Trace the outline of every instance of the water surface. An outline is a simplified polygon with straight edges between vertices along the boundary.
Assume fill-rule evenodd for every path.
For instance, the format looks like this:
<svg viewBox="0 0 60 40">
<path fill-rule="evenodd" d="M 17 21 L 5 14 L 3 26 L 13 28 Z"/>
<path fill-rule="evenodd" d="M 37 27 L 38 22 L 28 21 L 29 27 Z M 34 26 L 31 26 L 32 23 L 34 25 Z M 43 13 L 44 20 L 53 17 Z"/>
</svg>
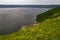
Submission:
<svg viewBox="0 0 60 40">
<path fill-rule="evenodd" d="M 36 15 L 37 15 L 46 11 L 50 9 L 51 8 L 0 8 L 0 34 L 2 34 L 14 32 L 20 29 L 21 27 L 22 26 L 34 24 L 36 22 L 35 18 L 36 20 Z"/>
</svg>

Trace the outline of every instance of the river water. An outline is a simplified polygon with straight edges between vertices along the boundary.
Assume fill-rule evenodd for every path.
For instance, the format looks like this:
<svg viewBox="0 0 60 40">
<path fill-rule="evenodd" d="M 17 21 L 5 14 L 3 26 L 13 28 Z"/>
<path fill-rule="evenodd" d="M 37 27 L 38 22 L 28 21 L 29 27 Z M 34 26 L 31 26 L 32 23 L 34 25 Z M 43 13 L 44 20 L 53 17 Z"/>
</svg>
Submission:
<svg viewBox="0 0 60 40">
<path fill-rule="evenodd" d="M 19 30 L 20 28 L 21 30 L 21 26 L 24 26 L 34 24 L 36 22 L 35 18 L 36 20 L 36 15 L 37 15 L 46 11 L 50 9 L 51 8 L 0 8 L 0 34 L 4 34 L 14 32 Z"/>
</svg>

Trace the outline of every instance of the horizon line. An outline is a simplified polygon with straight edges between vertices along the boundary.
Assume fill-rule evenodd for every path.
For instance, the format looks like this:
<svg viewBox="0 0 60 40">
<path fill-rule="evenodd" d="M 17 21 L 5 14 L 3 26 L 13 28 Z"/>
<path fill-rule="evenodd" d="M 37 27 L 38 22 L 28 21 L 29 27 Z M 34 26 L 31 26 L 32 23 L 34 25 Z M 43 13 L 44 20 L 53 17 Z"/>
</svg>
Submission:
<svg viewBox="0 0 60 40">
<path fill-rule="evenodd" d="M 60 5 L 0 5 L 0 8 L 13 8 L 22 7 L 33 8 L 49 8 L 60 7 Z"/>
</svg>

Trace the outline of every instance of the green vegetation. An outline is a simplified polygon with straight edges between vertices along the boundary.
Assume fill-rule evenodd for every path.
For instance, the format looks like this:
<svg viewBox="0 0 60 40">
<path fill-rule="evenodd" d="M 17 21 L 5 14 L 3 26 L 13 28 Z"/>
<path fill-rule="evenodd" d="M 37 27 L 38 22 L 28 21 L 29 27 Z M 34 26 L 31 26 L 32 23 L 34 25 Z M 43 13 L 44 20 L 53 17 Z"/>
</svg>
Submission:
<svg viewBox="0 0 60 40">
<path fill-rule="evenodd" d="M 54 8 L 50 10 L 48 10 L 48 11 L 41 14 L 38 14 L 37 16 L 37 20 L 36 18 L 37 22 L 41 22 L 45 20 L 46 19 L 55 18 L 60 16 L 60 8 Z"/>
<path fill-rule="evenodd" d="M 14 33 L 0 36 L 0 40 L 60 40 L 60 8 L 53 8 L 55 9 L 48 10 L 48 11 L 41 14 L 37 15 L 37 19 L 36 19 L 38 23 L 33 25 L 30 27 L 28 26 L 24 27 L 20 30 Z"/>
</svg>

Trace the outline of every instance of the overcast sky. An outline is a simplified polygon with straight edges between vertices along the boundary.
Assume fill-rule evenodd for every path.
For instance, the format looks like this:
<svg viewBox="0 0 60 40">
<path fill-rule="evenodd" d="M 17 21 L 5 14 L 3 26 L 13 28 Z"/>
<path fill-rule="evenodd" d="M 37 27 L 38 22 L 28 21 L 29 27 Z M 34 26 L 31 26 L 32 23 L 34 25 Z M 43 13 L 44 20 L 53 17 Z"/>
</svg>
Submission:
<svg viewBox="0 0 60 40">
<path fill-rule="evenodd" d="M 60 4 L 60 0 L 0 0 L 0 4 L 13 4 L 24 5 L 32 5 L 30 4 L 35 5 L 37 4 L 38 5 L 47 5 L 51 4 L 49 5 L 53 4 L 51 5 L 56 4 Z"/>
</svg>

